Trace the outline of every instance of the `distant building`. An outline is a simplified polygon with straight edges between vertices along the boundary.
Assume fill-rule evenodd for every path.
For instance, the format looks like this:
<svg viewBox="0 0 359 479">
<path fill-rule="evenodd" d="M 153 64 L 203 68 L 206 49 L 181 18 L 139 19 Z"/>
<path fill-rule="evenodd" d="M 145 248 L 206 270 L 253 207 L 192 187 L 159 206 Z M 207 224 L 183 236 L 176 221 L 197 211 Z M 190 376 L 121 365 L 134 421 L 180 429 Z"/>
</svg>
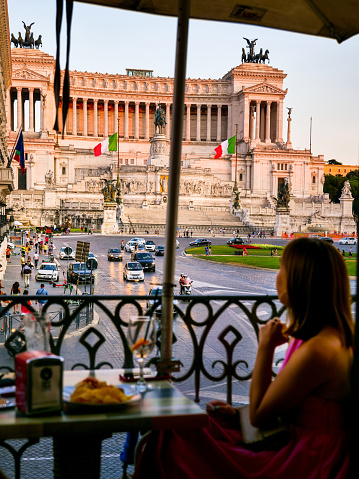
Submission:
<svg viewBox="0 0 359 479">
<path fill-rule="evenodd" d="M 335 176 L 337 175 L 346 176 L 349 172 L 359 170 L 359 166 L 351 165 L 337 165 L 325 164 L 324 167 L 324 174 L 327 175 L 331 175 Z"/>
</svg>

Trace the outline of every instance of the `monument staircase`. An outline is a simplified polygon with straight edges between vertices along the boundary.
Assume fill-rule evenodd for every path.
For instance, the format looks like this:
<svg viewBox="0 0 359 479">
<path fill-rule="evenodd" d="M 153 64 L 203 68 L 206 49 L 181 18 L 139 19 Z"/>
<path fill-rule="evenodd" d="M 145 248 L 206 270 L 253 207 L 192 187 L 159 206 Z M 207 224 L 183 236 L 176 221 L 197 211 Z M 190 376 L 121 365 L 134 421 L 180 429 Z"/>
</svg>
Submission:
<svg viewBox="0 0 359 479">
<path fill-rule="evenodd" d="M 245 225 L 240 221 L 238 217 L 232 215 L 229 211 L 209 209 L 195 209 L 191 210 L 186 207 L 180 207 L 178 211 L 178 225 L 181 235 L 186 227 L 196 235 L 208 233 L 210 228 L 214 234 L 218 234 L 220 229 L 226 228 L 227 233 L 238 230 L 242 233 L 246 233 L 254 229 Z M 152 206 L 146 209 L 132 206 L 125 206 L 124 215 L 122 219 L 123 223 L 125 229 L 135 229 L 136 233 L 148 230 L 150 233 L 155 230 L 158 230 L 160 234 L 164 234 L 165 230 L 167 209 L 165 205 L 157 206 Z"/>
</svg>

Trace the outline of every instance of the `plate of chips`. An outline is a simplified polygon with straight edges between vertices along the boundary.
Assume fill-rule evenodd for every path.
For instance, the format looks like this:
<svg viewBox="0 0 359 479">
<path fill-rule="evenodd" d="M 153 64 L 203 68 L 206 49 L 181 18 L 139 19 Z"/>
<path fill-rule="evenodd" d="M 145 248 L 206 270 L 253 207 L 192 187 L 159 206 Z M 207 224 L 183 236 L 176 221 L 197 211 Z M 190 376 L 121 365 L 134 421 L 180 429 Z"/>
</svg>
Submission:
<svg viewBox="0 0 359 479">
<path fill-rule="evenodd" d="M 63 402 L 72 409 L 79 409 L 87 410 L 91 409 L 96 410 L 115 410 L 123 407 L 124 406 L 141 400 L 141 395 L 136 393 L 132 386 L 124 384 L 120 386 L 109 385 L 104 381 L 100 381 L 96 378 L 88 377 L 74 386 L 65 386 L 63 392 Z"/>
</svg>

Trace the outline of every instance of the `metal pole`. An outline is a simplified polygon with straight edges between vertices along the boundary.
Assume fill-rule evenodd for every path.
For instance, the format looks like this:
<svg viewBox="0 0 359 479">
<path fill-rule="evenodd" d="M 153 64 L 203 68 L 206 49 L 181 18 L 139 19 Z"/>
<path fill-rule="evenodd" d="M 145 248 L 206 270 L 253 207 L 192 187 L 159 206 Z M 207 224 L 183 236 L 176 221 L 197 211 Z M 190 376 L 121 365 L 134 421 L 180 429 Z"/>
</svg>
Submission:
<svg viewBox="0 0 359 479">
<path fill-rule="evenodd" d="M 172 334 L 173 312 L 173 294 L 177 227 L 179 187 L 180 177 L 184 106 L 187 50 L 189 18 L 190 8 L 190 0 L 179 0 L 176 55 L 174 89 L 173 118 L 171 129 L 171 144 L 169 174 L 167 215 L 166 224 L 166 239 L 164 265 L 162 302 L 163 302 L 161 354 L 161 360 L 165 362 L 170 361 L 172 357 Z"/>
<path fill-rule="evenodd" d="M 238 160 L 237 153 L 237 144 L 238 128 L 238 124 L 236 124 L 236 130 L 235 147 L 235 178 L 235 184 L 237 181 L 237 158 Z"/>
</svg>

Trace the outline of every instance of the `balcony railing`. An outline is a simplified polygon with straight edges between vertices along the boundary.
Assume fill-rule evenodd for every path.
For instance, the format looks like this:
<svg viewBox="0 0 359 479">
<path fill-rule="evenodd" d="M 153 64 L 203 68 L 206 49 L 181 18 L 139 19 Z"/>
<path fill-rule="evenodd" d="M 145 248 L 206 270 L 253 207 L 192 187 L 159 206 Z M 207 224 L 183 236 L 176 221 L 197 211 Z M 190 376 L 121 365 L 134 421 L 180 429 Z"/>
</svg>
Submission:
<svg viewBox="0 0 359 479">
<path fill-rule="evenodd" d="M 248 395 L 248 381 L 252 375 L 257 348 L 259 327 L 273 317 L 282 317 L 285 309 L 275 296 L 242 296 L 175 296 L 173 330 L 173 356 L 181 365 L 179 372 L 173 373 L 173 379 L 184 392 L 198 402 L 212 398 L 218 398 L 237 404 Z M 131 315 L 150 315 L 156 319 L 157 331 L 157 348 L 150 362 L 155 365 L 160 356 L 161 334 L 161 297 L 149 296 L 98 296 L 93 295 L 71 296 L 71 305 L 68 301 L 70 296 L 50 296 L 42 312 L 50 312 L 52 318 L 51 325 L 50 346 L 53 353 L 64 356 L 66 370 L 78 368 L 93 369 L 118 367 L 129 368 L 135 367 L 133 357 L 126 340 L 128 321 Z M 14 372 L 14 356 L 19 350 L 19 343 L 25 351 L 25 338 L 20 326 L 16 331 L 8 335 L 0 350 L 0 372 Z M 28 440 L 22 447 L 20 451 L 8 441 L 0 441 L 0 446 L 4 447 L 13 455 L 16 471 L 16 479 L 20 478 L 20 463 L 22 455 L 26 449 L 38 441 Z M 2 296 L 2 300 L 12 301 L 1 311 L 4 324 L 9 320 L 6 313 L 12 311 L 13 304 L 39 299 L 35 296 Z M 273 366 L 273 375 L 284 356 L 284 348 L 275 355 Z M 79 343 L 79 349 L 66 347 L 67 339 L 74 341 L 74 335 Z M 81 325 L 80 331 L 76 324 L 82 315 L 88 318 Z M 109 353 L 112 349 L 113 363 L 109 359 Z M 106 347 L 107 341 L 111 343 L 111 348 Z M 28 308 L 36 311 L 36 305 Z M 70 351 L 73 357 L 66 357 Z"/>
</svg>

